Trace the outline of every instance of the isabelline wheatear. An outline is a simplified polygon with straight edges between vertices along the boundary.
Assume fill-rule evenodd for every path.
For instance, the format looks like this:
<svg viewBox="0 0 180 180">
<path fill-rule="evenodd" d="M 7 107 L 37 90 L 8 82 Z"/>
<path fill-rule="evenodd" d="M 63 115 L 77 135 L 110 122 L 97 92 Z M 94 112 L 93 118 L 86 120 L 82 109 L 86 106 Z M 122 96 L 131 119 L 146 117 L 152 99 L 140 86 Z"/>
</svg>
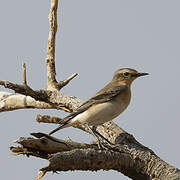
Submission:
<svg viewBox="0 0 180 180">
<path fill-rule="evenodd" d="M 114 74 L 112 81 L 109 83 L 102 89 L 98 92 L 91 98 L 80 106 L 75 112 L 73 112 L 66 117 L 65 117 L 63 121 L 64 123 L 54 130 L 49 133 L 49 135 L 50 135 L 61 129 L 79 124 L 83 124 L 85 125 L 91 130 L 90 126 L 97 126 L 109 121 L 110 121 L 122 113 L 128 106 L 130 102 L 131 98 L 131 85 L 134 80 L 139 77 L 142 76 L 148 75 L 148 73 L 141 73 L 136 71 L 136 70 L 128 68 L 124 68 L 116 71 Z"/>
</svg>

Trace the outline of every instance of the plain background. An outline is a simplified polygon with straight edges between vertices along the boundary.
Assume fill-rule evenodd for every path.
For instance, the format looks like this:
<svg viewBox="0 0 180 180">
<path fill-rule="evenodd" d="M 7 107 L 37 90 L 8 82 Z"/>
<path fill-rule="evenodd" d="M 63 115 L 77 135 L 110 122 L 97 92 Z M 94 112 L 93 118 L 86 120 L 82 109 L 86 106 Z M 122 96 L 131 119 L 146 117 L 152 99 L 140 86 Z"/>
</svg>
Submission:
<svg viewBox="0 0 180 180">
<path fill-rule="evenodd" d="M 76 72 L 80 75 L 61 91 L 80 98 L 85 101 L 105 85 L 112 77 L 114 71 L 120 68 L 127 67 L 134 68 L 142 72 L 149 72 L 150 76 L 140 78 L 133 83 L 132 90 L 132 100 L 130 105 L 126 111 L 114 120 L 118 125 L 135 136 L 138 141 L 152 149 L 157 155 L 167 162 L 176 167 L 180 167 L 180 160 L 179 156 L 180 146 L 179 139 L 180 93 L 179 75 L 180 77 L 180 26 L 179 22 L 180 16 L 180 1 L 176 0 L 148 0 L 61 0 L 59 4 L 58 15 L 58 22 L 59 24 L 56 45 L 56 59 L 57 79 L 61 80 Z M 1 51 L 0 80 L 8 80 L 17 83 L 22 83 L 22 63 L 25 62 L 27 66 L 27 79 L 30 86 L 35 89 L 44 89 L 46 82 L 46 68 L 45 63 L 48 33 L 49 28 L 48 17 L 50 1 L 46 0 L 18 0 L 14 1 L 2 1 L 0 8 L 0 47 Z M 60 111 L 54 110 L 34 110 L 19 110 L 11 112 L 5 112 L 0 114 L 1 129 L 0 128 L 1 146 L 0 163 L 1 175 L 1 179 L 5 179 L 32 180 L 38 173 L 38 169 L 47 165 L 48 161 L 31 157 L 19 156 L 12 156 L 8 148 L 13 145 L 13 141 L 22 136 L 28 137 L 30 132 L 48 132 L 57 126 L 36 123 L 34 119 L 38 113 L 43 114 L 48 114 L 63 117 L 67 114 Z M 79 171 L 72 172 L 61 172 L 58 175 L 49 173 L 44 177 L 44 180 L 71 179 L 89 179 L 93 178 L 97 179 L 130 179 L 119 173 L 114 171 L 83 172 Z M 95 139 L 91 136 L 86 134 L 77 129 L 68 128 L 56 134 L 56 136 L 63 139 L 68 136 L 73 140 L 81 142 L 89 142 Z M 8 91 L 1 87 L 0 91 Z"/>
</svg>

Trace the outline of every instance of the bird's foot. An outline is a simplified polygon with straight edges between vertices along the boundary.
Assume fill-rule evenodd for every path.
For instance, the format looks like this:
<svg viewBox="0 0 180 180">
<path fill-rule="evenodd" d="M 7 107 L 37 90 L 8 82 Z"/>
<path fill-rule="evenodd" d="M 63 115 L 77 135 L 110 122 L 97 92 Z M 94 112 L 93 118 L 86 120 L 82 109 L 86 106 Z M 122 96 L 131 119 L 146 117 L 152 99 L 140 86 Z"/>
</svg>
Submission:
<svg viewBox="0 0 180 180">
<path fill-rule="evenodd" d="M 104 143 L 103 143 L 99 140 L 98 139 L 97 143 L 99 150 L 109 150 L 110 149 L 110 145 L 108 143 L 108 145 Z"/>
</svg>

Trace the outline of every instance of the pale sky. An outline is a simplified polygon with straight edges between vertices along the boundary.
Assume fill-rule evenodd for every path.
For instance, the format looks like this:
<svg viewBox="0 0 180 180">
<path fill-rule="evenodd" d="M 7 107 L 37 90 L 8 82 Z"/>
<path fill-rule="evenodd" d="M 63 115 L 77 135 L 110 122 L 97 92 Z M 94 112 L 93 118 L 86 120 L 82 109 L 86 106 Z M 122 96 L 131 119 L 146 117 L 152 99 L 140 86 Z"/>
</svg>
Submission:
<svg viewBox="0 0 180 180">
<path fill-rule="evenodd" d="M 142 72 L 149 72 L 150 76 L 140 78 L 133 83 L 132 90 L 132 98 L 131 103 L 127 110 L 115 120 L 118 125 L 131 134 L 141 143 L 150 148 L 160 157 L 165 161 L 178 168 L 180 167 L 180 160 L 179 156 L 180 148 L 179 138 L 180 96 L 179 71 L 180 63 L 180 26 L 179 22 L 180 16 L 180 1 L 176 0 L 150 0 L 152 1 L 136 0 L 60 0 L 58 15 L 59 25 L 56 44 L 56 57 L 57 79 L 62 80 L 76 71 L 79 75 L 69 85 L 62 90 L 64 93 L 78 97 L 85 101 L 89 98 L 111 80 L 114 71 L 121 68 L 126 67 L 134 68 Z M 27 79 L 30 86 L 35 89 L 44 89 L 46 81 L 46 74 L 45 63 L 47 42 L 49 26 L 48 21 L 48 17 L 50 1 L 38 0 L 25 1 L 23 0 L 17 0 L 15 1 L 2 1 L 0 8 L 0 20 L 1 24 L 0 33 L 1 64 L 0 69 L 0 80 L 8 80 L 17 83 L 22 83 L 21 69 L 22 63 L 25 62 L 27 66 Z M 54 110 L 17 110 L 19 111 L 0 113 L 1 129 L 0 133 L 1 139 L 1 150 L 0 159 L 1 179 L 6 179 L 31 180 L 38 174 L 38 170 L 48 164 L 48 161 L 31 157 L 19 156 L 12 156 L 8 148 L 13 145 L 13 141 L 22 136 L 28 137 L 30 132 L 48 132 L 57 126 L 36 123 L 34 119 L 38 113 L 64 117 L 66 114 L 60 111 Z M 64 178 L 69 179 L 75 178 L 81 180 L 85 177 L 88 179 L 96 178 L 105 180 L 110 178 L 126 180 L 130 179 L 119 173 L 114 171 L 85 172 L 81 171 L 69 172 L 57 174 L 48 173 L 43 180 L 56 180 Z M 89 142 L 95 139 L 92 136 L 84 133 L 78 129 L 68 128 L 55 134 L 58 137 L 64 139 L 69 136 L 72 140 L 84 142 Z M 0 91 L 6 91 L 1 86 Z"/>
</svg>

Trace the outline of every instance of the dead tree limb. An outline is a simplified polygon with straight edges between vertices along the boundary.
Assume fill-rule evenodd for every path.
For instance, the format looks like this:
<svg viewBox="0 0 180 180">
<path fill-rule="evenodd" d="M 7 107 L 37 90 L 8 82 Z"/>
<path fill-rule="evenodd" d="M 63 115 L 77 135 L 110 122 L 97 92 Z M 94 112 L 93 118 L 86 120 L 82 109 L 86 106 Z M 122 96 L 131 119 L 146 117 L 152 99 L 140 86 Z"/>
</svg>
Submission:
<svg viewBox="0 0 180 180">
<path fill-rule="evenodd" d="M 48 103 L 41 101 L 37 101 L 33 98 L 29 96 L 24 95 L 16 93 L 2 92 L 0 92 L 0 112 L 4 112 L 16 110 L 21 109 L 30 109 L 28 108 L 37 109 L 61 109 L 61 108 L 58 104 L 54 104 Z"/>
<path fill-rule="evenodd" d="M 0 81 L 0 85 L 5 87 L 6 88 L 13 90 L 17 93 L 32 97 L 33 98 L 37 101 L 41 101 L 55 105 L 59 106 L 58 110 L 59 109 L 66 110 L 64 111 L 70 112 L 74 110 L 78 107 L 80 102 L 81 102 L 78 98 L 71 96 L 66 95 L 56 91 L 44 90 L 34 90 L 28 86 L 20 85 L 21 84 L 16 84 L 6 81 Z"/>
<path fill-rule="evenodd" d="M 23 85 L 26 86 L 27 85 L 26 72 L 26 65 L 27 64 L 23 63 Z"/>
<path fill-rule="evenodd" d="M 29 138 L 21 138 L 15 142 L 21 145 L 19 146 L 10 148 L 13 153 L 17 155 L 20 154 L 25 154 L 25 155 L 38 157 L 49 160 L 49 165 L 39 170 L 45 174 L 45 173 L 50 171 L 54 172 L 58 171 L 79 170 L 88 170 L 95 171 L 103 169 L 104 170 L 114 170 L 118 171 L 135 180 L 139 179 L 148 180 L 155 178 L 166 180 L 178 180 L 180 177 L 180 171 L 172 166 L 168 164 L 159 158 L 153 151 L 137 142 L 133 136 L 129 134 L 122 130 L 122 138 L 119 138 L 120 143 L 110 146 L 105 150 L 99 150 L 96 144 L 90 144 L 80 143 L 74 142 L 70 140 L 61 140 L 45 134 L 41 133 L 32 134 L 39 139 Z"/>
<path fill-rule="evenodd" d="M 72 74 L 71 76 L 63 81 L 57 82 L 56 77 L 55 59 L 55 46 L 57 27 L 57 16 L 58 0 L 51 0 L 51 5 L 49 15 L 49 27 L 50 25 L 49 32 L 48 40 L 47 53 L 46 63 L 47 71 L 47 79 L 46 90 L 53 90 L 58 91 L 63 87 L 69 83 L 73 78 L 77 76 L 77 73 Z"/>
<path fill-rule="evenodd" d="M 46 89 L 49 90 L 57 90 L 58 86 L 55 85 L 57 84 L 56 77 L 55 60 L 55 44 L 57 28 L 57 16 L 58 0 L 51 0 L 51 5 L 49 15 L 49 34 L 48 38 L 47 55 L 46 63 L 47 71 L 47 80 Z"/>
</svg>

